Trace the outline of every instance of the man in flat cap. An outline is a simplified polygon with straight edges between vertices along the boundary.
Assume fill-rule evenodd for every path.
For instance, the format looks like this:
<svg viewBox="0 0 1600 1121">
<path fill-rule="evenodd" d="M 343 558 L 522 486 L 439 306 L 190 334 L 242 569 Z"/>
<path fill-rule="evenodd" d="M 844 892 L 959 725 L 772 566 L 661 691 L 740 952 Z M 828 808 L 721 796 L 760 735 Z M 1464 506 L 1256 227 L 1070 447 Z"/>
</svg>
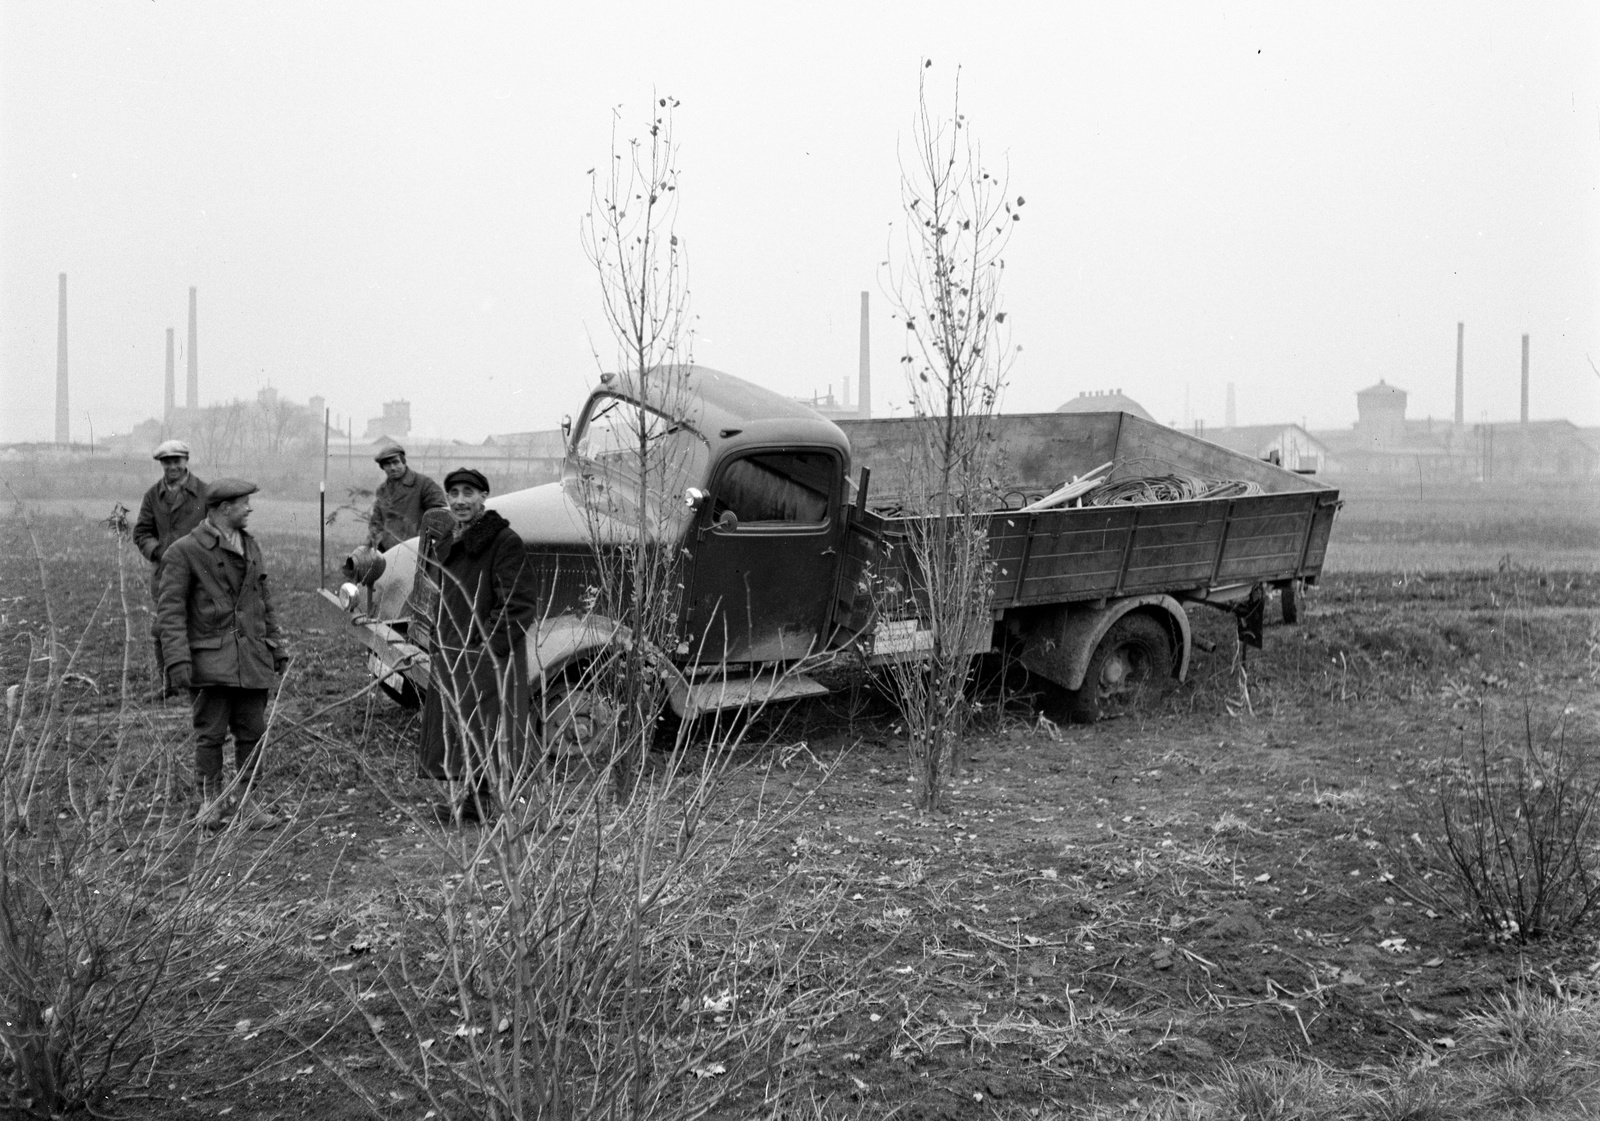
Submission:
<svg viewBox="0 0 1600 1121">
<path fill-rule="evenodd" d="M 537 619 L 537 586 L 522 540 L 500 513 L 485 508 L 490 483 L 479 471 L 460 467 L 446 475 L 445 488 L 454 525 L 446 534 L 429 533 L 422 557 L 440 589 L 432 647 L 432 677 L 424 712 L 418 766 L 424 775 L 459 783 L 460 798 L 435 808 L 443 821 L 476 824 L 491 816 L 496 788 L 511 785 L 524 756 L 530 708 L 525 634 Z"/>
<path fill-rule="evenodd" d="M 205 483 L 189 471 L 190 448 L 184 441 L 169 439 L 155 448 L 152 457 L 161 464 L 162 478 L 150 487 L 143 496 L 132 534 L 133 543 L 152 566 L 150 585 L 152 602 L 158 597 L 163 556 L 172 543 L 190 532 L 205 516 Z M 155 649 L 157 672 L 162 673 L 164 666 L 158 622 L 152 617 L 151 632 Z"/>
<path fill-rule="evenodd" d="M 164 560 L 157 611 L 169 690 L 189 690 L 192 702 L 199 807 L 195 820 L 207 829 L 220 827 L 224 800 L 222 747 L 229 733 L 233 735 L 241 809 L 236 822 L 248 828 L 273 828 L 280 820 L 250 795 L 259 765 L 259 744 L 266 730 L 268 692 L 289 661 L 287 645 L 276 618 L 260 547 L 246 528 L 251 512 L 250 496 L 258 489 L 253 483 L 231 478 L 217 481 L 206 490 L 206 517 L 189 534 L 170 545 Z"/>
<path fill-rule="evenodd" d="M 368 545 L 385 552 L 400 542 L 418 535 L 423 515 L 429 510 L 447 507 L 446 496 L 437 482 L 407 466 L 405 449 L 397 443 L 389 442 L 380 447 L 374 457 L 386 476 L 385 482 L 378 487 L 369 524 Z"/>
</svg>

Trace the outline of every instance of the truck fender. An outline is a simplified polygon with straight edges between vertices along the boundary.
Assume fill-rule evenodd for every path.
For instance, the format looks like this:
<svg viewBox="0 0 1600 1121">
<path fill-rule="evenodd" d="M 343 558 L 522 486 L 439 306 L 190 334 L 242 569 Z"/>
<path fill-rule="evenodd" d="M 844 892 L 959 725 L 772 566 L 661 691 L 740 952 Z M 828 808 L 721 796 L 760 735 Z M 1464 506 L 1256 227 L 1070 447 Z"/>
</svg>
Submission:
<svg viewBox="0 0 1600 1121">
<path fill-rule="evenodd" d="M 1024 667 L 1069 690 L 1082 688 L 1089 661 L 1102 638 L 1119 619 L 1130 612 L 1142 609 L 1156 617 L 1167 627 L 1176 654 L 1173 675 L 1180 682 L 1186 677 L 1191 653 L 1190 624 L 1182 607 L 1173 597 L 1163 594 L 1149 594 L 1118 599 L 1100 607 L 1069 609 L 1066 605 L 1036 618 L 1023 635 L 1023 647 L 1020 660 Z"/>
<path fill-rule="evenodd" d="M 603 616 L 564 615 L 547 619 L 528 631 L 526 639 L 529 662 L 530 689 L 536 693 L 544 682 L 560 675 L 566 667 L 608 648 L 628 648 L 635 640 L 632 630 L 620 622 Z M 677 715 L 683 715 L 688 697 L 688 682 L 670 660 L 658 652 L 650 661 L 667 679 L 669 704 Z"/>
</svg>

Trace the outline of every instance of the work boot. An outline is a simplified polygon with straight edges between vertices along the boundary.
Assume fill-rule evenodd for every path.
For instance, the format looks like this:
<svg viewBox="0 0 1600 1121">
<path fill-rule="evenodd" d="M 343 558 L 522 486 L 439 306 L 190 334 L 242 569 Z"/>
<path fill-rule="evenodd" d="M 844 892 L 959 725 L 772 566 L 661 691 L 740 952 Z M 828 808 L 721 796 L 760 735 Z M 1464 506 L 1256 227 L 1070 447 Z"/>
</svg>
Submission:
<svg viewBox="0 0 1600 1121">
<path fill-rule="evenodd" d="M 222 814 L 224 801 L 220 779 L 202 779 L 199 788 L 199 800 L 194 821 L 199 827 L 209 830 L 217 830 L 223 826 Z"/>
<path fill-rule="evenodd" d="M 267 807 L 254 800 L 248 800 L 232 821 L 235 826 L 248 830 L 268 830 L 278 828 L 282 823 L 282 819 Z"/>
<path fill-rule="evenodd" d="M 444 802 L 436 804 L 433 808 L 434 815 L 443 825 L 479 825 L 487 822 L 492 818 L 494 804 L 492 795 L 485 792 L 474 791 L 467 793 L 458 803 Z"/>
</svg>

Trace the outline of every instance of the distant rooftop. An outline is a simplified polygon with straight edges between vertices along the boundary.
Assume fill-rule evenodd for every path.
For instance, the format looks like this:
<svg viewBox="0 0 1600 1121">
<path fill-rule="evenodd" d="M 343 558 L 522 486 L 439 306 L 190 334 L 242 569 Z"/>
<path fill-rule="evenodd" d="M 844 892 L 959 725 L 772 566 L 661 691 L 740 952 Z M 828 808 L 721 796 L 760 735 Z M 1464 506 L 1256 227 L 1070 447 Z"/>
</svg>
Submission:
<svg viewBox="0 0 1600 1121">
<path fill-rule="evenodd" d="M 1126 395 L 1119 388 L 1109 390 L 1085 391 L 1057 408 L 1056 412 L 1067 413 L 1117 411 L 1127 412 L 1146 420 L 1154 421 L 1154 417 L 1137 402 Z"/>
</svg>

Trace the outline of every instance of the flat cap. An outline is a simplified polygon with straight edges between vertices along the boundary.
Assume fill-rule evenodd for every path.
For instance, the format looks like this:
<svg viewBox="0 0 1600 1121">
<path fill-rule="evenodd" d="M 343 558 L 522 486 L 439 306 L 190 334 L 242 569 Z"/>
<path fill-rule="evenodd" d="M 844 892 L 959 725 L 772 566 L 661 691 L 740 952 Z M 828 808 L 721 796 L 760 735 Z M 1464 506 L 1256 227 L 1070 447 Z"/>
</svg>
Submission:
<svg viewBox="0 0 1600 1121">
<path fill-rule="evenodd" d="M 224 502 L 240 498 L 257 492 L 259 488 L 255 483 L 236 478 L 223 478 L 210 484 L 206 491 L 206 505 L 208 509 Z"/>
<path fill-rule="evenodd" d="M 187 458 L 191 455 L 189 446 L 181 440 L 169 439 L 158 445 L 152 453 L 152 458 L 156 460 L 173 457 L 182 457 Z"/>
<path fill-rule="evenodd" d="M 397 442 L 389 441 L 379 447 L 374 456 L 374 461 L 380 464 L 386 459 L 397 456 L 403 458 L 407 455 L 405 448 Z"/>
<path fill-rule="evenodd" d="M 448 491 L 450 487 L 459 483 L 468 484 L 485 493 L 490 493 L 490 486 L 486 477 L 480 472 L 474 469 L 465 467 L 458 467 L 445 476 L 443 483 L 444 489 Z"/>
</svg>

